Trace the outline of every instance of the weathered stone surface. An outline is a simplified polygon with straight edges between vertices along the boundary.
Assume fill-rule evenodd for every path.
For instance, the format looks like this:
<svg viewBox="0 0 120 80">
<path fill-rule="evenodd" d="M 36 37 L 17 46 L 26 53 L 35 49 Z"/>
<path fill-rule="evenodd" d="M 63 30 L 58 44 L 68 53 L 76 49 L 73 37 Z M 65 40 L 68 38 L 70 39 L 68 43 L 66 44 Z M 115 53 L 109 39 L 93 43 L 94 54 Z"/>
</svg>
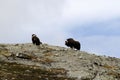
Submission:
<svg viewBox="0 0 120 80">
<path fill-rule="evenodd" d="M 62 79 L 65 80 L 71 80 L 70 78 L 78 78 L 75 80 L 120 80 L 120 59 L 112 57 L 103 56 L 99 56 L 89 53 L 82 51 L 78 51 L 67 48 L 56 46 L 49 45 L 45 44 L 39 45 L 41 46 L 37 46 L 30 44 L 4 44 L 0 45 L 0 61 L 4 61 L 10 63 L 15 63 L 25 65 L 30 67 L 33 66 L 42 67 L 40 68 L 49 70 L 54 69 L 59 69 L 55 72 L 66 74 L 67 75 L 62 75 L 60 74 L 56 76 L 59 77 L 64 76 L 71 77 L 68 79 Z M 30 70 L 26 69 L 25 72 L 31 72 Z M 54 79 L 57 80 L 59 79 Z M 40 75 L 39 77 L 41 77 Z"/>
</svg>

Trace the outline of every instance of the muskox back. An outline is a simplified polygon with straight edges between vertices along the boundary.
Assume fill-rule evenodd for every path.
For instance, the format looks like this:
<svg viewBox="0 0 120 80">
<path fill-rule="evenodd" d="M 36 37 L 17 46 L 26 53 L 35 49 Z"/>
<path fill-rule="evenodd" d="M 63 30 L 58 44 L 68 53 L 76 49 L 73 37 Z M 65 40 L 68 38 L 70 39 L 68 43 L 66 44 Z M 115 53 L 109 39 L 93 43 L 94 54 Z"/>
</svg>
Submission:
<svg viewBox="0 0 120 80">
<path fill-rule="evenodd" d="M 43 44 L 39 41 L 41 40 L 34 34 L 32 34 L 32 43 L 36 45 L 38 45 Z"/>
<path fill-rule="evenodd" d="M 74 49 L 80 50 L 81 46 L 80 42 L 78 41 L 76 41 L 72 38 L 68 38 L 66 42 L 65 40 L 65 45 L 71 48 L 76 48 Z"/>
</svg>

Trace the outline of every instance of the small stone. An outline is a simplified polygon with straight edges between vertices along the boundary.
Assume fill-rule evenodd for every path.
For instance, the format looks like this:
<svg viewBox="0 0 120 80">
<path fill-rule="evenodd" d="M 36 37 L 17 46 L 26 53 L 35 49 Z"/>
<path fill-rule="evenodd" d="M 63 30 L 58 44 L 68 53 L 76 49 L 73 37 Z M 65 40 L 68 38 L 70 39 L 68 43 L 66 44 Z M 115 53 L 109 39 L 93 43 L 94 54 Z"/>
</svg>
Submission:
<svg viewBox="0 0 120 80">
<path fill-rule="evenodd" d="M 77 57 L 80 59 L 83 59 L 82 56 Z"/>
<path fill-rule="evenodd" d="M 53 55 L 57 57 L 60 55 L 58 54 Z"/>
</svg>

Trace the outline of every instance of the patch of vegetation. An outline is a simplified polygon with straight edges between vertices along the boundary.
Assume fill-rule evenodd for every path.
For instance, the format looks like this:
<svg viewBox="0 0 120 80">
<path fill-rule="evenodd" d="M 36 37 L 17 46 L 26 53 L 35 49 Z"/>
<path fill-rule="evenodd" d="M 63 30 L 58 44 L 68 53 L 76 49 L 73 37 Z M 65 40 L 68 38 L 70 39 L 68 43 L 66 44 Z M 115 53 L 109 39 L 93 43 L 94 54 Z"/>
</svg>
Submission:
<svg viewBox="0 0 120 80">
<path fill-rule="evenodd" d="M 47 52 L 49 53 L 44 53 L 44 56 L 49 56 L 47 57 L 52 56 L 53 56 L 53 53 Z"/>
<path fill-rule="evenodd" d="M 120 80 L 120 73 L 118 72 L 113 71 L 109 71 L 107 74 L 107 75 L 112 76 L 115 78 Z"/>
<path fill-rule="evenodd" d="M 68 78 L 66 75 L 67 71 L 66 70 L 62 68 L 58 69 L 55 68 L 51 69 L 43 69 L 37 66 L 31 66 L 14 63 L 2 62 L 0 62 L 0 80 L 75 80 L 75 78 Z"/>
<path fill-rule="evenodd" d="M 0 47 L 6 47 L 6 45 L 2 44 L 0 44 Z"/>
<path fill-rule="evenodd" d="M 116 66 L 112 66 L 107 64 L 105 64 L 101 67 L 108 69 L 116 69 L 117 67 Z"/>
<path fill-rule="evenodd" d="M 11 56 L 11 54 L 8 49 L 4 47 L 0 47 L 0 55 L 2 55 L 7 58 L 10 56 Z"/>
</svg>

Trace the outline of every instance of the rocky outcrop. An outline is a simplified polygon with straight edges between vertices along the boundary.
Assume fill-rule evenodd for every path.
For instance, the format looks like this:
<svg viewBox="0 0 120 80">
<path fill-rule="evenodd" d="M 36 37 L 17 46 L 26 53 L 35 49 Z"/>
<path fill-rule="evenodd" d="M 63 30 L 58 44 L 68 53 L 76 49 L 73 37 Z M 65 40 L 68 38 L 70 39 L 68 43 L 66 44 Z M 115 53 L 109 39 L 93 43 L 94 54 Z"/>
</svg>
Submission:
<svg viewBox="0 0 120 80">
<path fill-rule="evenodd" d="M 53 46 L 45 44 L 38 46 L 31 44 L 1 44 L 0 47 L 0 61 L 6 63 L 14 63 L 31 67 L 33 66 L 39 68 L 41 68 L 47 70 L 51 70 L 52 68 L 53 72 L 55 70 L 59 72 L 64 73 L 64 76 L 63 74 L 61 75 L 58 73 L 57 75 L 53 75 L 59 78 L 62 77 L 64 78 L 60 79 L 53 79 L 56 80 L 120 80 L 120 59 L 112 57 L 102 56 L 98 56 L 94 54 L 92 54 L 82 51 L 78 51 L 67 48 L 57 46 Z M 46 77 L 49 79 L 43 79 L 46 80 L 53 80 L 48 78 L 50 78 L 51 77 Z M 30 71 L 26 69 L 28 72 Z M 1 74 L 1 70 L 0 72 Z"/>
</svg>

